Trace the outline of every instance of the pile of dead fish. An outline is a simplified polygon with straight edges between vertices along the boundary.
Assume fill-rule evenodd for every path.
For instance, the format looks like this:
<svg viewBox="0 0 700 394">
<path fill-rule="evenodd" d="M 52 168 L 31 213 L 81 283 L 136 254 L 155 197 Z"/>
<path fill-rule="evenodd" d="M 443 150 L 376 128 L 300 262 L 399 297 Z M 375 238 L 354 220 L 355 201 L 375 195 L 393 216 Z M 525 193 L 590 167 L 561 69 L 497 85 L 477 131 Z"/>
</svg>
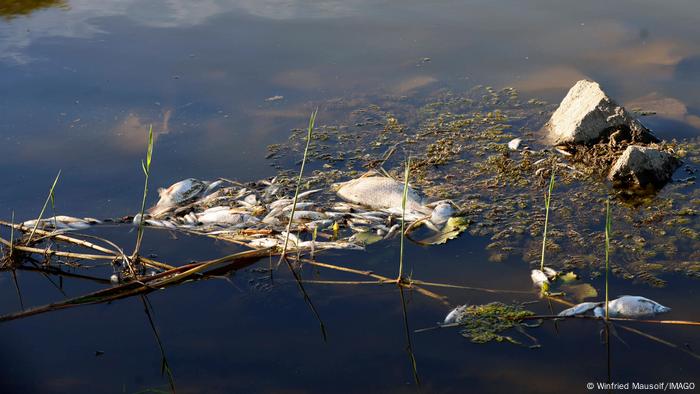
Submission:
<svg viewBox="0 0 700 394">
<path fill-rule="evenodd" d="M 314 189 L 302 192 L 295 198 L 276 179 L 245 183 L 223 180 L 211 182 L 191 178 L 180 181 L 165 189 L 159 189 L 159 201 L 142 217 L 138 213 L 133 219 L 134 225 L 142 222 L 148 226 L 216 236 L 236 241 L 255 249 L 275 247 L 282 248 L 286 241 L 288 250 L 363 249 L 367 238 L 358 235 L 371 233 L 374 239 L 389 239 L 399 234 L 402 214 L 403 183 L 376 173 L 370 173 L 362 177 L 334 185 L 331 190 Z M 446 201 L 427 203 L 419 192 L 409 186 L 404 217 L 408 225 L 418 221 L 438 233 L 455 211 L 451 203 Z M 40 220 L 41 227 L 67 231 L 83 229 L 102 222 L 95 219 L 59 216 Z M 24 225 L 35 226 L 37 221 L 27 221 Z M 291 232 L 286 233 L 291 218 Z M 316 239 L 310 239 L 313 233 Z"/>
</svg>

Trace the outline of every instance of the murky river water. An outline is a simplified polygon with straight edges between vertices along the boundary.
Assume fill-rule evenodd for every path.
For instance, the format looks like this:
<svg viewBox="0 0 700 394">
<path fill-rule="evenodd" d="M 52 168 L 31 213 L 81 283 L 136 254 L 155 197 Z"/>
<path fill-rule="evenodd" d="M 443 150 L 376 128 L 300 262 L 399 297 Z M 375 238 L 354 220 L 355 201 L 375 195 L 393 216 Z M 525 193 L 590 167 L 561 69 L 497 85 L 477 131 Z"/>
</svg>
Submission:
<svg viewBox="0 0 700 394">
<path fill-rule="evenodd" d="M 140 165 L 148 126 L 153 123 L 156 139 L 151 185 L 166 186 L 186 177 L 212 179 L 220 176 L 245 181 L 276 175 L 266 158 L 268 144 L 286 142 L 292 128 L 304 127 L 311 109 L 320 104 L 319 124 L 334 123 L 349 116 L 331 108 L 336 99 L 364 101 L 387 96 L 418 100 L 442 88 L 461 92 L 478 84 L 516 88 L 522 97 L 558 102 L 575 81 L 588 76 L 602 83 L 611 95 L 629 107 L 654 108 L 658 115 L 643 119 L 661 138 L 696 138 L 700 131 L 700 4 L 696 1 L 551 2 L 547 1 L 333 1 L 227 0 L 0 1 L 0 219 L 36 217 L 57 170 L 63 171 L 56 193 L 56 211 L 73 216 L 118 217 L 137 212 L 143 185 Z M 267 259 L 226 279 L 188 283 L 149 296 L 178 392 L 418 392 L 409 356 L 400 295 L 395 286 L 307 286 L 328 332 L 327 342 L 322 339 L 318 324 L 286 270 L 280 270 L 272 285 L 254 268 L 268 264 Z M 160 375 L 161 356 L 139 299 L 127 299 L 104 305 L 82 307 L 0 324 L 0 392 L 137 392 L 167 389 L 167 379 Z M 595 322 L 573 321 L 531 330 L 543 346 L 537 350 L 506 344 L 473 344 L 450 329 L 410 334 L 422 392 L 587 392 L 586 383 L 608 380 L 608 355 Z M 407 267 L 420 279 L 520 291 L 530 290 L 529 265 L 518 255 L 497 263 L 488 261 L 489 238 L 467 235 L 440 247 L 407 246 Z M 689 355 L 637 335 L 620 332 L 627 345 L 613 340 L 610 353 L 612 381 L 652 383 L 661 381 L 700 382 L 700 362 Z M 672 307 L 669 319 L 697 320 L 698 280 L 666 272 L 666 288 L 613 278 L 613 294 L 640 294 Z M 174 239 L 165 232 L 146 231 L 144 250 L 163 261 L 182 262 L 218 257 L 236 250 L 233 245 L 185 236 Z M 66 278 L 60 291 L 39 273 L 17 273 L 25 306 L 40 305 L 105 286 Z M 371 245 L 366 252 L 326 254 L 323 260 L 395 276 L 399 240 Z M 435 325 L 450 309 L 434 300 L 406 292 L 409 330 Z M 536 300 L 536 294 L 494 294 L 461 290 L 440 291 L 455 304 Z M 634 326 L 690 350 L 700 350 L 700 332 L 696 328 Z M 11 273 L 0 274 L 0 314 L 20 309 Z M 132 245 L 135 234 L 122 227 L 94 231 L 122 245 Z M 353 280 L 358 277 L 305 268 L 306 277 Z M 547 306 L 541 302 L 530 308 L 546 314 Z M 591 282 L 601 291 L 603 283 L 599 277 Z M 591 245 L 591 253 L 600 255 L 600 245 Z"/>
</svg>

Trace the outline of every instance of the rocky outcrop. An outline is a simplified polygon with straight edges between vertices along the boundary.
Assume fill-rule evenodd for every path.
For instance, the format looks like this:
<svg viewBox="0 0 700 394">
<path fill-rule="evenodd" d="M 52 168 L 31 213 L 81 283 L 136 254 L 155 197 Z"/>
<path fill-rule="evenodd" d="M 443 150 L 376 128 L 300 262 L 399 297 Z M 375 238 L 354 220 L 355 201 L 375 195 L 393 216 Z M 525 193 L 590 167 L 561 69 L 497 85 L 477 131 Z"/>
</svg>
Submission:
<svg viewBox="0 0 700 394">
<path fill-rule="evenodd" d="M 615 102 L 603 91 L 598 83 L 588 80 L 579 80 L 570 90 L 550 119 L 546 126 L 547 140 L 554 145 L 571 144 L 593 144 L 606 139 L 615 134 L 618 138 L 637 143 L 659 142 L 657 138 L 646 128 L 629 114 L 626 109 Z"/>
<path fill-rule="evenodd" d="M 608 179 L 620 186 L 633 186 L 645 188 L 649 186 L 661 187 L 671 179 L 674 172 L 681 164 L 680 160 L 668 153 L 651 147 L 646 147 L 635 145 L 630 145 L 614 163 L 608 175 Z"/>
</svg>

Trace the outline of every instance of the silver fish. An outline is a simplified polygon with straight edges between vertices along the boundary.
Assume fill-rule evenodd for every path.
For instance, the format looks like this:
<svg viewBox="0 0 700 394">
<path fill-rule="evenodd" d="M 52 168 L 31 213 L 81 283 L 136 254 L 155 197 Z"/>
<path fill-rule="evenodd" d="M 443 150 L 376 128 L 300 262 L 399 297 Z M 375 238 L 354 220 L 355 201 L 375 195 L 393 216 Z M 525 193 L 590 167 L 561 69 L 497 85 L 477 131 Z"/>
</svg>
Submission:
<svg viewBox="0 0 700 394">
<path fill-rule="evenodd" d="M 388 177 L 376 176 L 359 178 L 335 185 L 337 195 L 343 200 L 377 209 L 387 209 L 396 208 L 401 209 L 402 205 L 404 184 Z M 423 205 L 423 197 L 414 190 L 409 187 L 407 191 L 406 208 L 410 210 L 429 213 Z"/>
<path fill-rule="evenodd" d="M 222 181 L 211 182 L 198 180 L 193 178 L 188 178 L 172 185 L 166 189 L 161 188 L 157 190 L 160 198 L 157 204 L 149 210 L 150 215 L 155 218 L 162 216 L 179 206 L 191 203 L 208 194 L 221 184 Z"/>
<path fill-rule="evenodd" d="M 647 298 L 639 296 L 622 296 L 614 300 L 613 300 L 608 303 L 608 312 L 610 317 L 618 317 L 637 318 L 652 317 L 656 314 L 669 312 L 672 309 Z"/>
<path fill-rule="evenodd" d="M 571 316 L 584 314 L 589 311 L 598 307 L 603 303 L 597 302 L 583 302 L 572 307 L 564 310 L 559 313 L 558 316 Z"/>
<path fill-rule="evenodd" d="M 463 318 L 468 305 L 465 304 L 457 307 L 451 310 L 447 315 L 444 320 L 443 324 L 448 324 L 459 323 Z"/>
</svg>

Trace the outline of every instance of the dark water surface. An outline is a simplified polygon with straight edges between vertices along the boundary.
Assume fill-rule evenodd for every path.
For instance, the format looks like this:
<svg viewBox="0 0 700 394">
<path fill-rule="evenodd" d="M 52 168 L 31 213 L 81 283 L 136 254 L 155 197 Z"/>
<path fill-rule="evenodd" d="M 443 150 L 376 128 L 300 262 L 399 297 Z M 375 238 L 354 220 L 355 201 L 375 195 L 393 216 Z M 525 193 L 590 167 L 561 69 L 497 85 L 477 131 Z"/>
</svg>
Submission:
<svg viewBox="0 0 700 394">
<path fill-rule="evenodd" d="M 55 195 L 58 213 L 76 216 L 117 217 L 137 212 L 143 185 L 140 164 L 149 123 L 157 134 L 151 185 L 163 187 L 186 177 L 212 179 L 220 176 L 247 181 L 276 175 L 265 158 L 267 144 L 285 142 L 292 128 L 303 127 L 312 108 L 321 103 L 319 123 L 332 123 L 338 111 L 324 111 L 324 103 L 337 98 L 403 96 L 414 100 L 443 87 L 459 92 L 478 84 L 518 88 L 522 97 L 559 101 L 575 80 L 592 77 L 628 107 L 654 108 L 658 114 L 646 122 L 664 139 L 697 137 L 700 132 L 700 4 L 696 1 L 559 2 L 555 1 L 366 1 L 227 0 L 0 1 L 0 219 L 36 217 L 58 168 L 64 171 Z M 268 265 L 266 260 L 235 274 L 230 281 L 215 279 L 183 285 L 149 295 L 178 392 L 417 392 L 407 348 L 400 294 L 394 286 L 309 286 L 309 292 L 326 326 L 329 340 L 323 342 L 318 324 L 286 270 L 280 270 L 273 287 L 253 268 Z M 168 387 L 160 372 L 160 354 L 139 299 L 128 299 L 109 304 L 78 308 L 0 324 L 0 392 L 135 392 Z M 595 322 L 573 321 L 531 330 L 543 346 L 536 350 L 505 344 L 474 345 L 449 329 L 411 335 L 423 392 L 586 392 L 586 383 L 607 380 L 607 355 Z M 467 235 L 440 247 L 407 246 L 407 267 L 420 279 L 505 289 L 530 291 L 529 266 L 518 256 L 499 263 L 488 262 L 487 239 Z M 613 340 L 611 354 L 613 382 L 700 382 L 700 361 L 684 353 L 625 331 L 620 333 L 627 345 Z M 668 319 L 697 319 L 697 279 L 666 273 L 669 286 L 659 289 L 615 278 L 611 284 L 615 294 L 641 294 L 673 307 Z M 185 236 L 175 240 L 163 231 L 146 231 L 144 250 L 167 262 L 183 262 L 216 257 L 238 250 L 229 244 Z M 395 276 L 399 241 L 370 246 L 367 252 L 332 253 L 322 259 Z M 419 294 L 406 293 L 410 329 L 430 326 L 443 319 L 449 308 Z M 65 297 L 40 274 L 18 272 L 25 305 L 39 305 Z M 441 292 L 455 304 L 534 300 L 534 294 L 495 294 L 450 290 Z M 700 330 L 657 326 L 634 326 L 692 350 L 700 350 Z M 0 275 L 0 314 L 19 310 L 11 274 Z M 129 248 L 135 235 L 120 227 L 94 230 Z M 74 297 L 103 286 L 65 278 L 64 292 Z M 304 268 L 307 278 L 354 280 L 358 277 Z M 531 309 L 546 314 L 547 306 L 540 302 Z M 601 278 L 592 282 L 601 291 Z"/>
</svg>

